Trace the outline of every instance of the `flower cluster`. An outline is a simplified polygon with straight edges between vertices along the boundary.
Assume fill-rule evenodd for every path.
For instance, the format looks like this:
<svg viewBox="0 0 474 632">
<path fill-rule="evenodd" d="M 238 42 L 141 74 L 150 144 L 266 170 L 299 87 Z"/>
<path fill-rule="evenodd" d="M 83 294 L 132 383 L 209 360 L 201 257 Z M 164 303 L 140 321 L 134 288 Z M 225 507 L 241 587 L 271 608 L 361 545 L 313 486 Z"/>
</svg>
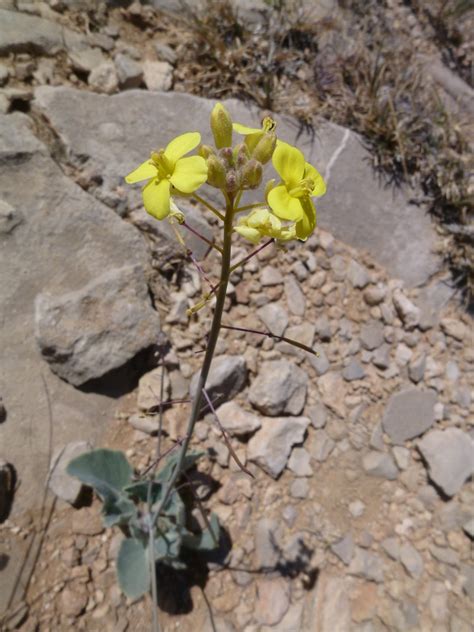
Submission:
<svg viewBox="0 0 474 632">
<path fill-rule="evenodd" d="M 190 132 L 179 136 L 170 142 L 166 148 L 152 153 L 150 159 L 144 162 L 126 177 L 126 181 L 131 184 L 147 180 L 142 192 L 145 209 L 157 219 L 163 219 L 172 214 L 179 212 L 173 199 L 182 196 L 193 196 L 202 201 L 195 192 L 205 183 L 222 191 L 226 202 L 226 211 L 236 217 L 235 232 L 256 245 L 264 237 L 282 241 L 296 239 L 305 241 L 316 228 L 316 209 L 312 198 L 325 195 L 326 187 L 323 179 L 314 166 L 308 163 L 299 149 L 277 138 L 275 131 L 276 124 L 270 117 L 265 118 L 260 129 L 252 128 L 233 122 L 229 113 L 223 105 L 218 102 L 211 114 L 211 128 L 215 146 L 201 144 L 201 135 L 197 132 Z M 248 189 L 258 189 L 261 185 L 264 166 L 271 161 L 280 180 L 270 179 L 265 188 L 265 201 L 239 207 L 242 194 Z M 243 137 L 243 141 L 232 147 L 234 132 Z M 212 209 L 223 220 L 223 215 L 206 202 L 206 207 Z M 197 155 L 187 156 L 190 152 L 197 148 Z M 240 214 L 245 211 L 250 211 L 246 216 Z"/>
</svg>

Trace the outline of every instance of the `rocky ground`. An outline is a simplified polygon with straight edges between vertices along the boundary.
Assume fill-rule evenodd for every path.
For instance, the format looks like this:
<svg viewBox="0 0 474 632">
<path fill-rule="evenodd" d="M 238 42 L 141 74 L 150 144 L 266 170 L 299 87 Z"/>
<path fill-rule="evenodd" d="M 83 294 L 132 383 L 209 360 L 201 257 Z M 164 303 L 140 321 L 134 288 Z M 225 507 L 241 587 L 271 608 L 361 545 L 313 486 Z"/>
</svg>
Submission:
<svg viewBox="0 0 474 632">
<path fill-rule="evenodd" d="M 233 275 L 224 322 L 257 330 L 267 329 L 316 348 L 318 357 L 257 334 L 223 331 L 209 383 L 210 394 L 225 399 L 217 411 L 240 460 L 255 477 L 253 481 L 233 463 L 211 416 L 198 422 L 194 444 L 208 453 L 195 476 L 199 496 L 220 518 L 232 546 L 190 578 L 165 577 L 160 597 L 162 630 L 211 630 L 257 632 L 308 632 L 410 630 L 462 632 L 471 630 L 474 571 L 472 563 L 473 513 L 473 324 L 446 286 L 436 229 L 411 201 L 413 192 L 387 190 L 367 165 L 369 155 L 353 132 L 319 120 L 316 137 L 304 132 L 297 142 L 327 178 L 330 192 L 318 206 L 322 228 L 306 243 L 280 252 L 268 248 Z M 88 27 L 89 13 L 69 11 L 66 3 L 0 3 L 1 104 L 0 132 L 1 346 L 5 361 L 0 369 L 2 465 L 0 586 L 7 630 L 149 630 L 150 601 L 128 602 L 116 587 L 114 561 L 121 535 L 104 531 L 95 499 L 76 506 L 81 489 L 62 473 L 68 458 L 92 445 L 122 448 L 140 472 L 154 455 L 158 379 L 152 346 L 162 330 L 172 345 L 166 360 L 166 396 L 171 399 L 187 397 L 205 345 L 211 307 L 187 319 L 186 308 L 198 301 L 207 283 L 185 257 L 170 228 L 145 216 L 138 191 L 125 191 L 122 178 L 151 149 L 188 128 L 183 122 L 192 118 L 193 128 L 205 132 L 212 101 L 168 91 L 180 77 L 165 30 L 142 47 L 129 23 L 146 24 L 147 9 L 137 4 L 117 12 L 99 29 Z M 172 447 L 183 435 L 188 407 L 183 403 L 165 411 L 166 447 Z M 186 205 L 191 224 L 210 237 L 218 229 L 198 206 Z M 217 262 L 193 237 L 185 237 L 208 276 L 215 277 Z M 46 534 L 35 566 L 32 553 L 16 588 L 13 606 L 7 603 L 29 545 L 37 551 L 39 530 Z M 261 113 L 233 100 L 227 104 L 238 121 L 254 123 Z M 278 117 L 280 135 L 291 142 L 299 132 L 296 120 Z M 43 514 L 38 509 L 47 476 L 51 492 Z M 234 260 L 251 251 L 236 239 Z"/>
</svg>

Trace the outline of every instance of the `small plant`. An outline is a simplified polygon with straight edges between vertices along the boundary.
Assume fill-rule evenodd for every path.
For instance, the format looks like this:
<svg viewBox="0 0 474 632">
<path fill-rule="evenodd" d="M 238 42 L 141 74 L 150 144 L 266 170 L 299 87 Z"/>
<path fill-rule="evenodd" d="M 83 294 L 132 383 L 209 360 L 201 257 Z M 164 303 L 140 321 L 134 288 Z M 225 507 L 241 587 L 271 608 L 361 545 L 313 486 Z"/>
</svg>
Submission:
<svg viewBox="0 0 474 632">
<path fill-rule="evenodd" d="M 119 584 L 128 597 L 138 597 L 151 589 L 153 600 L 157 602 L 156 563 L 161 562 L 177 568 L 183 568 L 182 549 L 209 550 L 217 546 L 219 541 L 219 524 L 215 515 L 208 519 L 202 509 L 207 528 L 196 533 L 189 529 L 190 520 L 178 488 L 179 479 L 204 453 L 188 452 L 195 425 L 205 403 L 212 412 L 232 456 L 244 472 L 249 473 L 238 460 L 221 425 L 205 386 L 221 328 L 240 329 L 221 323 L 229 278 L 233 271 L 247 262 L 250 257 L 275 242 L 282 244 L 290 240 L 306 241 L 316 227 L 316 210 L 312 197 L 325 194 L 325 183 L 316 169 L 306 161 L 300 150 L 277 138 L 274 121 L 266 116 L 260 128 L 252 128 L 233 122 L 227 109 L 219 103 L 212 110 L 210 124 L 215 146 L 202 144 L 199 132 L 185 133 L 172 140 L 165 148 L 152 152 L 151 156 L 126 177 L 127 183 L 145 182 L 142 191 L 145 210 L 158 220 L 169 219 L 182 242 L 180 228 L 192 230 L 178 204 L 181 197 L 193 197 L 217 217 L 222 227 L 221 241 L 212 242 L 202 237 L 221 256 L 220 279 L 188 312 L 190 316 L 207 305 L 215 295 L 214 312 L 201 371 L 193 399 L 186 434 L 180 447 L 164 462 L 161 447 L 162 407 L 161 402 L 158 441 L 158 458 L 150 477 L 134 480 L 132 467 L 122 453 L 109 450 L 96 450 L 80 456 L 69 464 L 68 472 L 93 488 L 102 500 L 104 520 L 107 526 L 119 526 L 127 536 L 121 546 L 117 561 Z M 260 188 L 264 167 L 271 162 L 280 179 L 269 179 L 258 202 L 241 204 L 243 193 Z M 231 266 L 232 242 L 238 236 L 258 246 L 257 250 Z M 220 210 L 195 193 L 204 183 L 221 191 L 224 207 Z M 253 331 L 259 334 L 286 341 L 315 354 L 302 344 L 272 333 Z M 232 147 L 234 133 L 238 134 L 239 142 Z M 194 258 L 188 253 L 192 262 L 201 270 Z M 189 155 L 196 148 L 197 154 Z"/>
</svg>

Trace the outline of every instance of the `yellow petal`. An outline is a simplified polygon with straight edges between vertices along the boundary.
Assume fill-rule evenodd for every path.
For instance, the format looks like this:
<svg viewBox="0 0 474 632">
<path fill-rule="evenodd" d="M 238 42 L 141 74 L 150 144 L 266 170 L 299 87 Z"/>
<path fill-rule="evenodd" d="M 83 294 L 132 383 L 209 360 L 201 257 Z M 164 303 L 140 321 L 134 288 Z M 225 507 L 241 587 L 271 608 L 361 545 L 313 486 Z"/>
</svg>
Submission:
<svg viewBox="0 0 474 632">
<path fill-rule="evenodd" d="M 178 160 L 198 146 L 201 140 L 201 135 L 197 132 L 188 132 L 173 139 L 167 146 L 165 150 L 165 156 L 172 162 L 173 166 Z"/>
<path fill-rule="evenodd" d="M 282 143 L 277 145 L 272 157 L 272 162 L 274 167 L 282 179 L 290 189 L 296 187 L 303 178 L 305 169 L 305 162 L 304 157 L 301 151 L 294 147 L 285 143 Z"/>
<path fill-rule="evenodd" d="M 183 193 L 191 193 L 197 189 L 206 182 L 208 174 L 208 170 L 206 162 L 201 156 L 192 156 L 190 157 L 182 158 L 177 161 L 172 175 L 170 180 L 174 187 Z"/>
<path fill-rule="evenodd" d="M 262 129 L 255 128 L 251 128 L 247 126 L 237 123 L 233 123 L 233 129 L 238 133 L 244 135 L 246 135 L 258 133 L 263 133 Z"/>
<path fill-rule="evenodd" d="M 285 185 L 279 185 L 271 190 L 268 195 L 268 202 L 273 211 L 279 218 L 287 220 L 298 221 L 303 217 L 303 209 L 299 199 L 291 197 Z"/>
<path fill-rule="evenodd" d="M 151 160 L 147 160 L 134 170 L 125 177 L 125 181 L 130 184 L 132 184 L 152 178 L 157 177 L 157 168 Z"/>
<path fill-rule="evenodd" d="M 250 213 L 247 219 L 247 225 L 253 228 L 257 228 L 267 222 L 269 218 L 270 214 L 268 210 L 263 208 L 258 208 Z"/>
<path fill-rule="evenodd" d="M 296 225 L 296 237 L 304 242 L 313 232 L 316 226 L 316 209 L 312 201 L 309 197 L 301 200 L 303 211 L 303 217 Z"/>
<path fill-rule="evenodd" d="M 304 179 L 309 178 L 315 183 L 315 185 L 311 195 L 317 197 L 323 196 L 326 192 L 326 185 L 320 173 L 310 164 L 306 162 L 305 167 Z"/>
<path fill-rule="evenodd" d="M 150 214 L 160 220 L 165 218 L 170 213 L 170 182 L 166 179 L 159 181 L 157 178 L 145 185 L 142 192 L 145 209 Z"/>
<path fill-rule="evenodd" d="M 255 244 L 258 244 L 261 238 L 261 234 L 257 229 L 241 225 L 243 226 L 235 226 L 234 231 L 238 233 L 245 238 Z"/>
</svg>

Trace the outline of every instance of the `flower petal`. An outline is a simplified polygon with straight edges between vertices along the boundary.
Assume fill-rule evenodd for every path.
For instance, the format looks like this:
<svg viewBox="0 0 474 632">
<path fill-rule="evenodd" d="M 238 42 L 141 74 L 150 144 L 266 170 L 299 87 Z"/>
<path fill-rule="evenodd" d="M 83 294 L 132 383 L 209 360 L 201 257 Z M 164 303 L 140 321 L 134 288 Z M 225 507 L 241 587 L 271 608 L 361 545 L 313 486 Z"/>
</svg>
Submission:
<svg viewBox="0 0 474 632">
<path fill-rule="evenodd" d="M 193 156 L 182 158 L 177 161 L 172 175 L 170 180 L 174 187 L 183 193 L 191 193 L 197 189 L 206 182 L 208 174 L 208 168 L 205 159 L 199 156 Z"/>
<path fill-rule="evenodd" d="M 262 208 L 257 208 L 251 212 L 248 216 L 246 220 L 247 225 L 253 228 L 257 228 L 268 221 L 270 214 L 269 210 Z"/>
<path fill-rule="evenodd" d="M 125 181 L 130 184 L 132 184 L 152 178 L 155 178 L 157 175 L 157 168 L 151 160 L 147 160 L 134 170 L 125 177 Z"/>
<path fill-rule="evenodd" d="M 296 221 L 302 220 L 303 210 L 299 199 L 291 197 L 286 186 L 284 185 L 279 185 L 271 190 L 268 195 L 268 202 L 275 214 L 282 219 Z"/>
<path fill-rule="evenodd" d="M 305 169 L 304 178 L 310 178 L 315 184 L 314 188 L 311 195 L 317 197 L 323 196 L 326 192 L 326 185 L 323 178 L 319 172 L 310 164 L 306 162 Z"/>
<path fill-rule="evenodd" d="M 170 211 L 170 182 L 166 179 L 159 181 L 157 178 L 145 185 L 142 192 L 145 209 L 150 214 L 160 220 L 166 218 Z"/>
<path fill-rule="evenodd" d="M 285 143 L 280 143 L 276 148 L 272 157 L 272 162 L 274 167 L 284 182 L 291 188 L 296 187 L 304 177 L 305 161 L 302 152 L 295 147 Z"/>
<path fill-rule="evenodd" d="M 197 132 L 188 132 L 173 139 L 167 146 L 165 150 L 165 155 L 172 162 L 173 166 L 178 160 L 198 146 L 201 140 L 201 135 Z"/>
<path fill-rule="evenodd" d="M 238 133 L 244 135 L 254 134 L 257 133 L 263 133 L 262 129 L 252 128 L 249 127 L 238 123 L 233 123 L 233 129 Z"/>
<path fill-rule="evenodd" d="M 300 221 L 296 223 L 296 237 L 304 242 L 312 233 L 316 225 L 316 209 L 310 197 L 301 199 L 301 203 L 303 208 L 303 217 Z"/>
<path fill-rule="evenodd" d="M 245 238 L 255 244 L 258 244 L 261 238 L 261 234 L 257 229 L 241 225 L 243 226 L 235 226 L 234 231 L 238 233 Z"/>
</svg>

